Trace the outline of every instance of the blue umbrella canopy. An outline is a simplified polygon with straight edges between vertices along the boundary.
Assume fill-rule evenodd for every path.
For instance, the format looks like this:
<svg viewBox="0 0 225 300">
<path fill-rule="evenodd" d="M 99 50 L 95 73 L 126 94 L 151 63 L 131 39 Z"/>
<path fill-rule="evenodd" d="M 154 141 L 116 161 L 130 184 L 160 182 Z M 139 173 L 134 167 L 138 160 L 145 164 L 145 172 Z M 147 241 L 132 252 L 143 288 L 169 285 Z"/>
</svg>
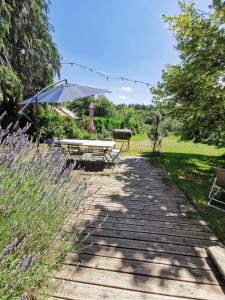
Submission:
<svg viewBox="0 0 225 300">
<path fill-rule="evenodd" d="M 73 101 L 73 100 L 89 96 L 100 95 L 105 93 L 110 92 L 109 90 L 96 88 L 74 84 L 73 84 L 66 83 L 61 85 L 50 89 L 41 93 L 37 96 L 37 102 L 40 103 L 60 103 Z M 22 105 L 30 103 L 35 103 L 36 99 L 33 97 L 30 98 L 18 103 Z"/>
</svg>

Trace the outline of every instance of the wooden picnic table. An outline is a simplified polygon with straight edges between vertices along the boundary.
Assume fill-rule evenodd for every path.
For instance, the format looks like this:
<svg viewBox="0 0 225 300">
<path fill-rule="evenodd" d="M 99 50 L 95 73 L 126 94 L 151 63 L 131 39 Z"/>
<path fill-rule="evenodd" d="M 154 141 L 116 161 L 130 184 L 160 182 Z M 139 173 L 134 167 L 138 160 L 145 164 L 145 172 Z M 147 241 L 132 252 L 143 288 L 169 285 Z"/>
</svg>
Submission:
<svg viewBox="0 0 225 300">
<path fill-rule="evenodd" d="M 54 143 L 63 146 L 68 146 L 69 153 L 72 154 L 71 150 L 73 150 L 73 148 L 77 148 L 79 154 L 80 153 L 90 153 L 96 156 L 100 156 L 104 157 L 105 160 L 108 161 L 112 158 L 106 154 L 109 154 L 115 146 L 115 141 L 92 140 L 79 139 L 65 139 L 57 141 Z"/>
<path fill-rule="evenodd" d="M 113 141 L 93 140 L 77 139 L 65 139 L 55 142 L 55 143 L 63 145 L 80 146 L 92 147 L 103 148 L 114 148 L 115 144 L 115 142 Z"/>
</svg>

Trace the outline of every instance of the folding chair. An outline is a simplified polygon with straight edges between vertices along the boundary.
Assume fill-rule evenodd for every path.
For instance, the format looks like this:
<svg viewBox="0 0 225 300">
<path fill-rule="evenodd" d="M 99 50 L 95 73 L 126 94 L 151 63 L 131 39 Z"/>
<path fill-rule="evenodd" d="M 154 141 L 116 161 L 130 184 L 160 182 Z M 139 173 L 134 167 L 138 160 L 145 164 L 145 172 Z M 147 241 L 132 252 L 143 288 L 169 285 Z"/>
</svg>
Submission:
<svg viewBox="0 0 225 300">
<path fill-rule="evenodd" d="M 111 159 L 110 163 L 113 164 L 121 163 L 122 161 L 120 155 L 122 152 L 124 143 L 123 142 L 120 148 L 121 149 L 113 149 L 110 153 Z"/>
<path fill-rule="evenodd" d="M 223 212 L 225 212 L 225 200 L 220 198 L 223 196 L 225 197 L 225 169 L 219 168 L 215 168 L 215 175 L 216 175 L 209 194 L 209 199 L 208 206 L 212 207 L 219 210 Z"/>
<path fill-rule="evenodd" d="M 61 148 L 61 144 L 57 142 L 59 141 L 57 137 L 52 137 L 54 138 L 49 138 L 45 140 L 44 139 L 44 144 L 48 145 L 48 148 L 49 150 L 57 147 L 57 148 Z"/>
</svg>

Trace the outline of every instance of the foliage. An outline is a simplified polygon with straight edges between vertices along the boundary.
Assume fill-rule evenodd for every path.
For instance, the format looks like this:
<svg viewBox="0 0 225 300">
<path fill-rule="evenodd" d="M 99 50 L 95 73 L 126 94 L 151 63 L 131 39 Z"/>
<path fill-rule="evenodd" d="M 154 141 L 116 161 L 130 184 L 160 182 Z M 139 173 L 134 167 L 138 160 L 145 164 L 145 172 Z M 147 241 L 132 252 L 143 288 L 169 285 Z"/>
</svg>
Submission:
<svg viewBox="0 0 225 300">
<path fill-rule="evenodd" d="M 21 94 L 21 83 L 20 81 L 13 71 L 12 71 L 8 68 L 4 66 L 0 67 L 0 114 L 4 112 L 5 111 L 7 111 L 8 115 L 7 120 L 5 118 L 3 125 L 5 128 L 10 122 L 15 121 L 16 109 L 16 100 Z"/>
<path fill-rule="evenodd" d="M 8 113 L 15 115 L 16 103 L 21 96 L 21 90 L 24 98 L 33 95 L 53 81 L 53 76 L 59 73 L 60 64 L 60 60 L 58 52 L 52 40 L 50 33 L 51 27 L 47 19 L 48 2 L 44 0 L 3 0 L 0 3 L 0 14 L 1 18 L 0 23 L 0 85 L 1 89 L 0 93 L 1 107 L 2 111 L 10 106 L 14 108 Z M 8 102 L 7 106 L 4 102 Z"/>
<path fill-rule="evenodd" d="M 123 104 L 118 104 L 120 105 L 116 105 L 116 107 L 117 113 L 122 114 L 124 114 L 125 111 L 130 110 L 134 111 L 138 117 L 138 118 L 142 120 L 142 123 L 150 124 L 154 118 L 155 111 L 155 107 L 153 105 L 137 104 L 127 104 L 129 105 Z"/>
<path fill-rule="evenodd" d="M 50 109 L 47 105 L 46 107 L 42 107 L 39 109 L 40 113 L 39 119 L 40 125 L 40 133 L 41 141 L 42 141 L 47 138 L 55 137 L 62 138 L 66 137 L 68 138 L 72 138 L 76 137 L 76 133 L 78 129 L 78 128 L 75 122 L 72 118 L 60 115 L 55 112 L 50 110 Z"/>
<path fill-rule="evenodd" d="M 132 108 L 125 108 L 121 110 L 120 114 L 122 118 L 121 128 L 124 128 L 131 129 L 134 134 L 138 133 L 142 130 L 143 126 L 143 121 L 140 117 L 138 113 Z"/>
<path fill-rule="evenodd" d="M 102 138 L 111 137 L 111 132 L 112 134 L 113 129 L 118 128 L 122 128 L 122 119 L 116 117 L 112 118 L 94 117 L 94 123 L 95 131 L 98 135 L 99 138 Z M 84 118 L 82 121 L 82 126 L 83 130 L 86 130 L 88 119 L 89 118 Z"/>
<path fill-rule="evenodd" d="M 79 127 L 73 119 L 68 117 L 62 116 L 56 113 L 51 111 L 47 108 L 42 107 L 40 110 L 40 127 L 41 141 L 51 137 L 66 138 L 82 138 L 86 139 L 90 138 L 90 136 L 87 130 L 88 117 L 83 117 L 81 121 Z M 94 125 L 95 129 L 91 136 L 92 140 L 94 138 L 108 138 L 112 136 L 112 132 L 114 128 L 121 129 L 127 128 L 131 129 L 134 134 L 140 133 L 143 129 L 140 124 L 140 121 L 136 117 L 135 113 L 134 117 L 132 113 L 124 116 L 116 116 L 111 118 L 99 117 L 93 117 Z"/>
<path fill-rule="evenodd" d="M 100 97 L 95 100 L 94 105 L 95 115 L 99 117 L 111 117 L 115 115 L 115 106 L 112 101 L 109 100 L 105 97 Z"/>
<path fill-rule="evenodd" d="M 179 129 L 179 133 L 183 139 L 188 140 L 193 139 L 197 142 L 208 139 L 213 135 L 217 139 L 221 139 L 221 133 L 225 132 L 225 108 L 224 110 L 225 97 L 225 29 L 223 25 L 225 18 L 225 4 L 218 0 L 213 2 L 213 7 L 212 11 L 208 16 L 195 9 L 193 2 L 187 4 L 183 1 L 179 1 L 181 12 L 179 16 L 169 17 L 164 16 L 164 20 L 169 24 L 171 32 L 174 34 L 177 41 L 177 50 L 179 51 L 181 61 L 179 65 L 168 65 L 162 74 L 162 82 L 155 87 L 151 89 L 156 103 L 160 109 L 173 118 L 178 119 L 180 123 Z"/>
<path fill-rule="evenodd" d="M 89 112 L 88 110 L 90 103 L 93 103 L 94 107 L 94 112 L 95 116 L 100 117 L 110 117 L 114 115 L 115 113 L 115 106 L 112 101 L 103 96 L 96 98 L 92 96 L 91 96 L 80 99 L 77 99 L 69 103 L 68 104 L 68 108 L 70 109 L 79 115 L 81 115 L 88 116 Z"/>
<path fill-rule="evenodd" d="M 57 239 L 61 238 L 62 225 L 64 220 L 72 210 L 78 209 L 82 200 L 86 187 L 86 182 L 81 179 L 79 171 L 74 177 L 71 172 L 73 166 L 69 167 L 66 164 L 68 157 L 59 149 L 53 149 L 47 154 L 42 153 L 33 143 L 29 142 L 25 133 L 28 127 L 22 129 L 9 135 L 9 130 L 0 130 L 0 220 L 0 266 L 1 270 L 0 275 L 0 297 L 2 300 L 17 299 L 34 299 L 41 286 L 46 284 L 48 277 L 56 263 L 58 258 L 59 252 L 64 251 L 66 243 L 64 243 L 59 247 L 53 247 L 53 242 Z M 64 232 L 64 238 L 69 239 L 65 236 Z"/>
<path fill-rule="evenodd" d="M 139 110 L 135 109 L 131 104 L 129 107 L 125 105 L 116 106 L 109 100 L 105 97 L 100 97 L 96 99 L 93 97 L 86 97 L 86 98 L 75 100 L 67 105 L 68 107 L 76 113 L 83 114 L 83 119 L 81 123 L 81 128 L 84 132 L 86 130 L 87 124 L 88 108 L 91 102 L 94 104 L 94 119 L 95 131 L 99 137 L 109 137 L 113 129 L 125 129 L 123 128 L 131 129 L 134 134 L 138 133 L 144 130 L 144 121 L 147 117 L 150 111 Z M 138 109 L 143 106 L 137 105 Z"/>
</svg>

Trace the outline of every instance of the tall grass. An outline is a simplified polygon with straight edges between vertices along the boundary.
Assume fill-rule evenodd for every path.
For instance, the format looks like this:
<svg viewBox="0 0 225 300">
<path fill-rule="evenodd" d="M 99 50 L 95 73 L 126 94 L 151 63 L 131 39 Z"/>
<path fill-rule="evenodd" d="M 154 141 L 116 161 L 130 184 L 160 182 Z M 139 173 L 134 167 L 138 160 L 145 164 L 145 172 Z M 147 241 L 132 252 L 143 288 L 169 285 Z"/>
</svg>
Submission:
<svg viewBox="0 0 225 300">
<path fill-rule="evenodd" d="M 62 226 L 66 217 L 70 214 L 71 210 L 78 210 L 83 200 L 86 188 L 86 183 L 81 177 L 80 173 L 73 171 L 73 165 L 67 166 L 68 156 L 60 149 L 54 148 L 46 154 L 39 149 L 28 137 L 26 133 L 29 125 L 22 129 L 17 129 L 17 123 L 13 128 L 13 124 L 6 129 L 0 128 L 0 300 L 13 299 L 36 299 L 37 292 L 49 276 L 50 272 L 57 262 L 59 251 L 64 250 L 53 246 L 54 242 L 59 239 L 62 232 Z"/>
</svg>

